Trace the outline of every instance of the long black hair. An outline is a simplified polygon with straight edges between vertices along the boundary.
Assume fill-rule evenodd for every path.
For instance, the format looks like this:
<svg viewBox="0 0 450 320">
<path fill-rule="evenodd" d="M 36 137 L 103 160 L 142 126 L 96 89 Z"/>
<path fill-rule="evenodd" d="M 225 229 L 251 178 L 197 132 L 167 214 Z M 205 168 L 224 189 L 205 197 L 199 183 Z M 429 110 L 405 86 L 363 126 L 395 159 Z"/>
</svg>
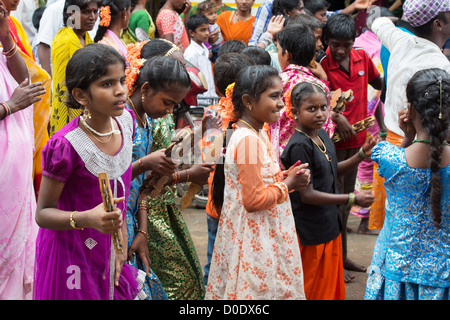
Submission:
<svg viewBox="0 0 450 320">
<path fill-rule="evenodd" d="M 421 70 L 414 74 L 407 84 L 406 92 L 407 100 L 419 116 L 422 126 L 430 137 L 430 150 L 431 154 L 430 161 L 430 168 L 432 172 L 431 185 L 431 210 L 433 218 L 433 222 L 436 227 L 440 229 L 441 215 L 440 203 L 441 199 L 441 179 L 439 173 L 442 153 L 445 147 L 446 140 L 449 138 L 450 131 L 449 127 L 450 123 L 449 115 L 450 93 L 450 74 L 442 69 L 434 68 Z"/>
<path fill-rule="evenodd" d="M 106 7 L 109 6 L 111 19 L 110 24 L 115 22 L 120 16 L 120 12 L 124 10 L 126 10 L 131 7 L 131 3 L 130 0 L 103 0 L 101 4 L 102 7 Z M 97 31 L 96 35 L 93 42 L 97 42 L 101 40 L 105 34 L 109 27 L 99 25 Z"/>
<path fill-rule="evenodd" d="M 273 83 L 275 77 L 279 77 L 278 71 L 273 67 L 265 65 L 253 65 L 246 67 L 239 72 L 234 87 L 232 96 L 233 110 L 237 118 L 241 118 L 245 108 L 242 98 L 245 95 L 249 95 L 256 101 L 258 101 L 262 93 L 268 89 Z M 223 204 L 224 198 L 225 179 L 224 170 L 225 155 L 223 154 L 217 161 L 212 186 L 212 203 L 216 211 L 220 213 Z M 230 121 L 226 133 L 232 133 L 233 124 L 237 121 Z M 223 140 L 223 147 L 226 151 L 227 142 L 232 135 L 227 135 Z"/>
</svg>

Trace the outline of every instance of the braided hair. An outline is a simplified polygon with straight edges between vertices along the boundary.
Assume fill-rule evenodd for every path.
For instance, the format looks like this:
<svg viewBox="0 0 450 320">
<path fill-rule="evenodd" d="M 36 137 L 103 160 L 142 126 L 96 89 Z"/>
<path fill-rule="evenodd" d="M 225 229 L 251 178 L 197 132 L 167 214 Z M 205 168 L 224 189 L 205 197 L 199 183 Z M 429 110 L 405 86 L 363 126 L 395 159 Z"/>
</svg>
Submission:
<svg viewBox="0 0 450 320">
<path fill-rule="evenodd" d="M 433 222 L 436 227 L 440 229 L 441 215 L 440 203 L 441 201 L 441 179 L 439 174 L 442 152 L 443 152 L 450 133 L 449 127 L 450 77 L 449 73 L 441 69 L 434 68 L 417 71 L 407 84 L 406 93 L 407 99 L 418 115 L 419 115 L 422 126 L 430 136 L 430 168 L 432 172 L 431 185 L 431 210 L 433 218 Z"/>
</svg>

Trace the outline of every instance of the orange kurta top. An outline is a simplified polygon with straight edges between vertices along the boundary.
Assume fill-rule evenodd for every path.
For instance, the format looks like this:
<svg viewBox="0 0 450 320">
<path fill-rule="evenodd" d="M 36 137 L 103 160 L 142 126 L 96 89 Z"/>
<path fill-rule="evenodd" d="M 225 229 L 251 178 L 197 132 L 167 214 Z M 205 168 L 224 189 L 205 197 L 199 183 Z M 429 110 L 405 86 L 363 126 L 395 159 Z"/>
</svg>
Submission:
<svg viewBox="0 0 450 320">
<path fill-rule="evenodd" d="M 220 14 L 217 19 L 217 24 L 219 25 L 224 41 L 233 40 L 241 40 L 247 44 L 251 37 L 255 18 L 254 16 L 245 21 L 239 21 L 235 23 L 232 20 L 237 11 L 225 11 Z"/>
<path fill-rule="evenodd" d="M 281 172 L 271 150 L 267 135 L 262 131 L 259 136 L 253 130 L 245 128 L 236 128 L 228 144 L 225 159 L 225 182 L 224 199 L 211 264 L 207 288 L 206 299 L 305 299 L 301 257 L 290 200 L 286 188 L 280 187 L 278 180 Z"/>
</svg>

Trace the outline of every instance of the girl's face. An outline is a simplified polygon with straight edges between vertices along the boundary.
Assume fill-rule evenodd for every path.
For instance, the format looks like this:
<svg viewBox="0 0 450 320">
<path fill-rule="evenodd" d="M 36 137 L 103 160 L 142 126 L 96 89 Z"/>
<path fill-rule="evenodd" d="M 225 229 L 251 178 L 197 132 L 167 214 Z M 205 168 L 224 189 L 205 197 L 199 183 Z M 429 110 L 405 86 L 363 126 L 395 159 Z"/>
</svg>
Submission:
<svg viewBox="0 0 450 320">
<path fill-rule="evenodd" d="M 261 123 L 275 123 L 278 119 L 280 115 L 280 111 L 283 109 L 284 105 L 282 98 L 283 88 L 281 80 L 279 77 L 272 77 L 272 85 L 265 90 L 260 96 L 258 100 L 250 99 L 251 111 L 247 108 L 246 111 L 248 116 Z"/>
<path fill-rule="evenodd" d="M 141 91 L 143 95 L 143 108 L 147 115 L 151 118 L 155 119 L 159 118 L 164 117 L 168 114 L 172 113 L 175 105 L 179 104 L 186 95 L 190 89 L 190 87 L 178 87 L 177 85 L 167 90 L 163 91 L 159 91 L 153 90 L 149 85 L 147 81 L 142 87 Z"/>
<path fill-rule="evenodd" d="M 327 98 L 325 93 L 315 93 L 303 99 L 298 107 L 293 107 L 292 110 L 293 115 L 297 117 L 297 123 L 303 131 L 307 131 L 309 132 L 317 130 L 323 127 L 328 117 L 328 107 Z"/>
<path fill-rule="evenodd" d="M 327 15 L 326 17 L 327 9 L 328 8 L 324 8 L 315 12 L 314 17 L 321 21 L 322 25 L 325 25 L 327 21 Z"/>
<path fill-rule="evenodd" d="M 123 63 L 118 62 L 118 63 L 108 66 L 106 74 L 91 83 L 87 91 L 83 93 L 84 100 L 78 102 L 88 108 L 94 118 L 95 115 L 103 115 L 116 117 L 122 115 L 124 109 L 126 105 L 126 101 L 128 92 L 125 82 L 126 77 Z"/>
<path fill-rule="evenodd" d="M 129 7 L 124 10 L 125 15 L 124 16 L 122 25 L 122 29 L 126 29 L 128 26 L 131 15 L 131 6 Z"/>
<path fill-rule="evenodd" d="M 205 15 L 208 19 L 210 24 L 214 24 L 217 20 L 217 16 L 218 17 L 216 8 L 210 8 L 205 13 Z"/>
</svg>

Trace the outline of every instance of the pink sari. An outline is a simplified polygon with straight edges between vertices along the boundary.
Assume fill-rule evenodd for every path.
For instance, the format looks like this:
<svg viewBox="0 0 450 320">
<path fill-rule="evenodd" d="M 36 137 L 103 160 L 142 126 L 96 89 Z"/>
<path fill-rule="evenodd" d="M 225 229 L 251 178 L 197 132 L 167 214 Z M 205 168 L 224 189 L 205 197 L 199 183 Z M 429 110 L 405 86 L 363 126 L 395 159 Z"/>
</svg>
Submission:
<svg viewBox="0 0 450 320">
<path fill-rule="evenodd" d="M 0 190 L 1 199 L 0 204 L 0 300 L 12 299 L 16 300 L 31 299 L 35 250 L 35 241 L 37 233 L 37 227 L 35 220 L 36 201 L 32 179 L 34 142 L 33 108 L 30 107 L 12 114 L 0 121 L 0 175 L 1 179 Z M 3 102 L 8 100 L 18 85 L 10 73 L 4 56 L 0 53 L 0 101 Z"/>
</svg>

